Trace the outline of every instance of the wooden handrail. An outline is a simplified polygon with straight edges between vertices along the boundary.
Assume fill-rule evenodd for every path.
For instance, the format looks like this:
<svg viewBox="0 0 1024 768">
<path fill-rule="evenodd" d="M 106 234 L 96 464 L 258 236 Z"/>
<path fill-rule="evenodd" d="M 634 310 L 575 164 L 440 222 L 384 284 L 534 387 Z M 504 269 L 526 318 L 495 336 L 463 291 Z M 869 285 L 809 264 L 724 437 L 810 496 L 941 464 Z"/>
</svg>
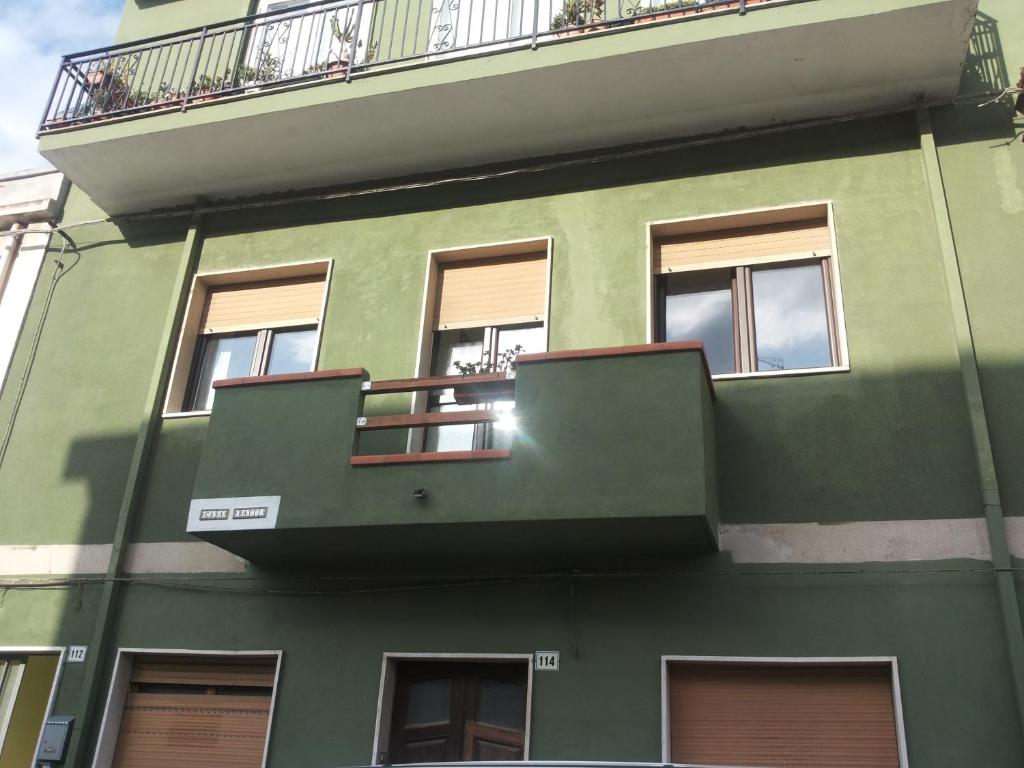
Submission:
<svg viewBox="0 0 1024 768">
<path fill-rule="evenodd" d="M 491 410 L 470 410 L 405 414 L 373 417 L 365 417 L 357 421 L 357 430 L 364 431 L 397 428 L 426 427 L 488 423 L 492 423 L 500 419 L 503 412 Z"/>
<path fill-rule="evenodd" d="M 354 456 L 350 458 L 350 466 L 378 466 L 387 465 L 469 461 L 487 461 L 505 459 L 510 458 L 511 452 L 507 449 L 487 449 L 487 450 L 391 454 Z"/>
<path fill-rule="evenodd" d="M 423 390 L 476 388 L 491 390 L 514 389 L 514 379 L 509 379 L 505 372 L 431 377 L 377 381 L 371 381 L 367 390 L 368 394 L 403 393 Z"/>
</svg>

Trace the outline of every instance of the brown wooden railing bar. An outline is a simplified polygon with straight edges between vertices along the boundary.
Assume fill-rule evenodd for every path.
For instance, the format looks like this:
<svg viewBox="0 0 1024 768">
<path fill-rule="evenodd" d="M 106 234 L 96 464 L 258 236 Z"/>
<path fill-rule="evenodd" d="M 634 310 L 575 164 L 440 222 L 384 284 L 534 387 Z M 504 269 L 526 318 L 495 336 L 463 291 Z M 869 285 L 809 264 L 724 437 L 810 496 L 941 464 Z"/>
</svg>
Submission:
<svg viewBox="0 0 1024 768">
<path fill-rule="evenodd" d="M 426 390 L 445 389 L 457 389 L 506 390 L 510 392 L 514 390 L 514 379 L 509 379 L 504 372 L 494 373 L 402 379 L 379 381 L 371 381 L 367 390 L 368 394 L 402 393 Z"/>
<path fill-rule="evenodd" d="M 474 410 L 472 411 L 455 411 L 418 413 L 370 417 L 361 417 L 357 422 L 357 430 L 366 431 L 397 428 L 431 427 L 472 424 L 491 423 L 498 421 L 503 412 L 490 410 Z"/>
<path fill-rule="evenodd" d="M 404 464 L 471 461 L 486 461 L 506 459 L 510 457 L 511 453 L 509 449 L 490 449 L 486 450 L 412 453 L 352 456 L 350 460 L 350 466 L 374 466 Z"/>
</svg>

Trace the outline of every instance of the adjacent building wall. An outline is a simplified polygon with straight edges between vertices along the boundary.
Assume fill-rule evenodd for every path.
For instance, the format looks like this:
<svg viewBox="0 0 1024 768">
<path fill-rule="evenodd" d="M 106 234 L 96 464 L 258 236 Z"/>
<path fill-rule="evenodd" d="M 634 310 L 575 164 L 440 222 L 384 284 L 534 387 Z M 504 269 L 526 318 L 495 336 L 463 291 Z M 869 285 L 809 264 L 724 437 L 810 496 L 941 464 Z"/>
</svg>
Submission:
<svg viewBox="0 0 1024 768">
<path fill-rule="evenodd" d="M 49 236 L 49 224 L 58 217 L 67 189 L 63 174 L 51 170 L 14 172 L 0 177 L 0 242 L 0 390 L 4 387 L 11 358 L 22 329 L 24 320 L 40 269 Z"/>
</svg>

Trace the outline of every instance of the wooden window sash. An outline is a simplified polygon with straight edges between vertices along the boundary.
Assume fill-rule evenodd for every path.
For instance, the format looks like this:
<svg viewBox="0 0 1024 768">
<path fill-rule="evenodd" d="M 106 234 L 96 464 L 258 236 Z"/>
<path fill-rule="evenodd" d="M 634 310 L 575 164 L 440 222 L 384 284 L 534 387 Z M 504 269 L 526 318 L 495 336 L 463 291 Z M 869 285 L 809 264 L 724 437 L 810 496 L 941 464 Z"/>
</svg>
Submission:
<svg viewBox="0 0 1024 768">
<path fill-rule="evenodd" d="M 758 369 L 756 324 L 755 320 L 752 273 L 754 267 L 772 265 L 777 262 L 770 261 L 764 264 L 752 262 L 733 268 L 731 282 L 733 309 L 733 329 L 734 365 L 736 374 L 745 374 L 763 372 Z M 837 299 L 832 271 L 832 258 L 827 256 L 821 258 L 784 260 L 778 263 L 785 265 L 795 261 L 816 262 L 822 271 L 826 320 L 831 366 L 839 365 L 842 358 L 838 328 Z M 665 309 L 667 295 L 665 275 L 657 275 L 656 279 L 655 298 L 657 304 L 655 317 L 657 338 L 664 341 L 667 335 Z M 707 267 L 702 271 L 711 271 Z M 716 265 L 713 269 L 721 268 Z"/>
<path fill-rule="evenodd" d="M 821 260 L 821 265 L 823 280 L 823 287 L 831 357 L 832 366 L 838 366 L 842 361 L 838 329 L 838 316 L 836 308 L 836 296 L 832 271 L 832 260 L 829 256 Z"/>
</svg>

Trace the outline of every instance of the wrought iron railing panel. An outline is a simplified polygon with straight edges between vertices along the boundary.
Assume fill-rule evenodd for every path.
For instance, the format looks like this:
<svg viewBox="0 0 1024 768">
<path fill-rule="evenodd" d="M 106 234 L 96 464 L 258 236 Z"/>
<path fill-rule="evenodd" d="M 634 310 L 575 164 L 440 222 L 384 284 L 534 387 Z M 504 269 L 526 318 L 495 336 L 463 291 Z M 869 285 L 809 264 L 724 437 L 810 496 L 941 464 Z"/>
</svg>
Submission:
<svg viewBox="0 0 1024 768">
<path fill-rule="evenodd" d="M 538 43 L 652 22 L 662 22 L 717 11 L 745 12 L 746 7 L 766 0 L 337 0 L 316 3 L 67 56 L 63 59 L 40 125 L 40 133 L 114 118 L 175 110 L 229 96 L 299 83 L 339 79 L 347 80 L 369 71 L 412 62 L 436 63 L 461 56 L 530 47 Z"/>
</svg>

